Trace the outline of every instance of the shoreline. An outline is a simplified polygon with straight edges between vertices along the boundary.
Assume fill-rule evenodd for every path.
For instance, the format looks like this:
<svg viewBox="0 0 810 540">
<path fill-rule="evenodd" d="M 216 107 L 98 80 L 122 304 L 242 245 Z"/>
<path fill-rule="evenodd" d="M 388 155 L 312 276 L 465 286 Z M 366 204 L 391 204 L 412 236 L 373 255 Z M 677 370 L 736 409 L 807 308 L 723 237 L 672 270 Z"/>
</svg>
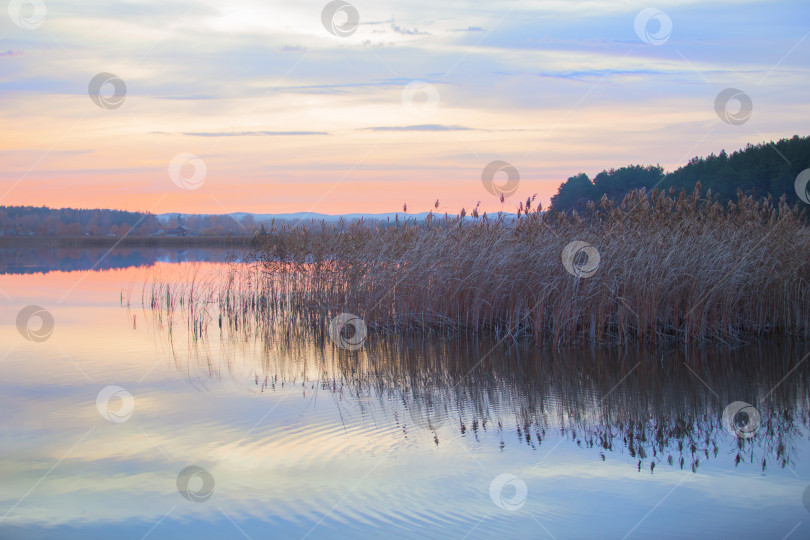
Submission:
<svg viewBox="0 0 810 540">
<path fill-rule="evenodd" d="M 250 236 L 205 236 L 171 237 L 132 236 L 120 237 L 57 236 L 0 236 L 0 248 L 215 248 L 244 247 L 249 245 L 254 238 Z"/>
</svg>

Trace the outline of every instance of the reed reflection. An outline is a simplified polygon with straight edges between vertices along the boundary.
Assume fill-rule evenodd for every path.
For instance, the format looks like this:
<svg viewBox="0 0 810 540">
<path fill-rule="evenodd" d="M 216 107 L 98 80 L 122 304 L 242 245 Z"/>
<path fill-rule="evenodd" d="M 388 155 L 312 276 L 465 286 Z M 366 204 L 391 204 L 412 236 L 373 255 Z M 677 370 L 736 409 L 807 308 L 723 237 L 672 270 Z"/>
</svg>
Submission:
<svg viewBox="0 0 810 540">
<path fill-rule="evenodd" d="M 361 409 L 387 412 L 400 424 L 403 437 L 443 444 L 450 438 L 472 438 L 479 444 L 524 445 L 537 452 L 551 439 L 565 438 L 572 445 L 593 450 L 595 460 L 606 460 L 613 454 L 631 457 L 635 468 L 653 473 L 660 466 L 696 471 L 712 459 L 736 466 L 744 462 L 765 471 L 772 467 L 794 467 L 797 447 L 808 427 L 808 365 L 802 344 L 767 341 L 732 349 L 710 348 L 701 349 L 626 347 L 622 349 L 590 347 L 555 350 L 520 341 L 500 343 L 484 339 L 441 336 L 407 338 L 373 330 L 360 349 L 351 352 L 336 345 L 328 330 L 330 316 L 313 309 L 285 310 L 259 301 L 236 304 L 207 288 L 205 279 L 195 280 L 194 301 L 189 301 L 189 289 L 154 288 L 148 308 L 157 336 L 172 343 L 180 369 L 189 369 L 203 379 L 227 376 L 249 380 L 251 391 L 272 393 L 283 388 L 300 387 L 304 393 L 327 392 L 339 403 L 353 403 Z M 724 410 L 736 401 L 750 404 L 749 415 L 745 410 L 724 418 Z"/>
</svg>

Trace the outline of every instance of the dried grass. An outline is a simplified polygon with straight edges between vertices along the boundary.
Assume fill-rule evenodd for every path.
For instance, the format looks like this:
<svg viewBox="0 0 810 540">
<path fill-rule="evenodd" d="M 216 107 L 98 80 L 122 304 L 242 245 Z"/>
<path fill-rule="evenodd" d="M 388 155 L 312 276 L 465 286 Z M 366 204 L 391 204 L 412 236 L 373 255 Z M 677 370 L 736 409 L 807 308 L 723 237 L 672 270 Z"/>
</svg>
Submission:
<svg viewBox="0 0 810 540">
<path fill-rule="evenodd" d="M 217 304 L 221 323 L 260 332 L 309 328 L 324 328 L 330 318 L 345 311 L 362 317 L 370 329 L 405 334 L 484 334 L 500 339 L 529 338 L 558 347 L 576 342 L 620 343 L 671 340 L 689 343 L 712 342 L 729 343 L 766 335 L 810 337 L 810 231 L 798 209 L 770 200 L 757 201 L 740 193 L 737 203 L 723 207 L 700 193 L 699 187 L 691 194 L 632 192 L 617 206 L 605 197 L 584 215 L 547 214 L 522 205 L 518 217 L 454 217 L 430 215 L 424 222 L 405 221 L 320 224 L 320 228 L 275 226 L 255 242 L 252 264 L 235 265 L 225 277 L 194 294 L 178 293 L 189 304 Z M 564 246 L 577 239 L 596 247 L 602 261 L 592 278 L 576 277 L 567 272 L 560 260 Z M 153 285 L 151 305 L 172 305 L 170 287 Z"/>
</svg>

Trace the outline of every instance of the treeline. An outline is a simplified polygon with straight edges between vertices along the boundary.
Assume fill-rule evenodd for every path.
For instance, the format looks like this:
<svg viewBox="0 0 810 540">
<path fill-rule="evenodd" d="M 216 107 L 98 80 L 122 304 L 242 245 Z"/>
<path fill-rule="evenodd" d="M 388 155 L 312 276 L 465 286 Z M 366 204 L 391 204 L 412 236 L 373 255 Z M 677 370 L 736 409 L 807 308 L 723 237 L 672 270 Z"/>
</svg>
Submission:
<svg viewBox="0 0 810 540">
<path fill-rule="evenodd" d="M 614 201 L 621 201 L 630 191 L 643 188 L 650 192 L 654 187 L 664 191 L 672 188 L 690 193 L 699 181 L 704 191 L 711 190 L 712 197 L 724 204 L 737 198 L 738 189 L 757 198 L 772 196 L 776 201 L 784 194 L 789 205 L 800 202 L 794 188 L 795 177 L 803 170 L 810 167 L 810 137 L 793 136 L 776 142 L 750 145 L 729 155 L 723 150 L 720 154 L 693 158 L 687 165 L 667 174 L 660 165 L 633 165 L 617 169 L 603 170 L 592 180 L 584 172 L 571 177 L 559 187 L 558 193 L 551 198 L 551 210 L 556 211 L 582 210 L 586 208 L 589 201 L 597 201 L 605 196 Z"/>
<path fill-rule="evenodd" d="M 1 206 L 0 211 L 0 234 L 7 235 L 75 236 L 86 235 L 98 236 L 111 234 L 122 235 L 134 228 L 133 233 L 149 234 L 162 228 L 155 215 L 136 212 L 102 209 L 74 209 L 70 208 L 54 209 L 44 207 L 22 206 Z"/>
<path fill-rule="evenodd" d="M 253 216 L 247 215 L 238 220 L 234 217 L 227 215 L 204 215 L 200 214 L 184 215 L 178 214 L 168 219 L 164 226 L 171 234 L 175 234 L 179 227 L 185 228 L 188 235 L 211 236 L 252 236 L 260 229 L 261 225 L 257 223 Z"/>
<path fill-rule="evenodd" d="M 74 209 L 70 208 L 54 209 L 44 207 L 22 206 L 0 206 L 0 236 L 11 236 L 15 235 L 72 237 L 81 236 L 184 236 L 188 235 L 199 236 L 252 236 L 258 227 L 252 216 L 247 216 L 238 221 L 228 215 L 184 216 L 178 215 L 162 222 L 155 214 L 105 209 Z"/>
</svg>

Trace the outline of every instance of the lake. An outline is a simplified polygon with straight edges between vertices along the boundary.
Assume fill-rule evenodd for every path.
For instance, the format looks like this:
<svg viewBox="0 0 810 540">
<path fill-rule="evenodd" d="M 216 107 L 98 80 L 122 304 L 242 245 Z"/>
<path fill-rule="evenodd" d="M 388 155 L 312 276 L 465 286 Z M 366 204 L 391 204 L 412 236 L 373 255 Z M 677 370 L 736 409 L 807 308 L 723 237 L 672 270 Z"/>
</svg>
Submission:
<svg viewBox="0 0 810 540">
<path fill-rule="evenodd" d="M 810 407 L 808 343 L 766 341 L 726 348 L 651 347 L 547 349 L 523 342 L 443 337 L 416 340 L 373 332 L 354 350 L 338 347 L 322 332 L 311 332 L 301 320 L 278 320 L 272 333 L 231 328 L 212 318 L 201 329 L 178 314 L 152 310 L 142 284 L 158 278 L 176 281 L 221 274 L 237 263 L 223 250 L 0 250 L 2 408 L 0 538 L 20 538 L 301 538 L 810 538 Z"/>
</svg>

